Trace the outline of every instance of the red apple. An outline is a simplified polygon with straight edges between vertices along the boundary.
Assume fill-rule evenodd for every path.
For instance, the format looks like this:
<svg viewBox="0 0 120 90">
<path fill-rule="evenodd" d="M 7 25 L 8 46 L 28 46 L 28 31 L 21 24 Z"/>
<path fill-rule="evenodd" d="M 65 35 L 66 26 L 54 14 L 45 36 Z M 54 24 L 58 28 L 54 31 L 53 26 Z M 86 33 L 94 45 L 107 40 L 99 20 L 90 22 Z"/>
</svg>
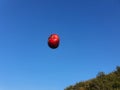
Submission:
<svg viewBox="0 0 120 90">
<path fill-rule="evenodd" d="M 58 47 L 59 45 L 60 39 L 58 35 L 56 34 L 51 34 L 48 39 L 48 44 L 50 48 L 54 49 Z"/>
</svg>

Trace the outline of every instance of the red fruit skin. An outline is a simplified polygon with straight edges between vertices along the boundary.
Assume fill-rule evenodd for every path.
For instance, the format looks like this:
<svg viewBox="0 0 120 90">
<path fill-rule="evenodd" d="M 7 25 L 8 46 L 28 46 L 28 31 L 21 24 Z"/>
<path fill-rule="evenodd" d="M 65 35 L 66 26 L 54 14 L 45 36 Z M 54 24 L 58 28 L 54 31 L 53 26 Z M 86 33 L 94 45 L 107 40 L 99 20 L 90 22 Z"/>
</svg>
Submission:
<svg viewBox="0 0 120 90">
<path fill-rule="evenodd" d="M 49 38 L 48 39 L 48 45 L 50 48 L 55 49 L 59 46 L 60 40 L 59 36 L 56 34 L 51 34 Z"/>
</svg>

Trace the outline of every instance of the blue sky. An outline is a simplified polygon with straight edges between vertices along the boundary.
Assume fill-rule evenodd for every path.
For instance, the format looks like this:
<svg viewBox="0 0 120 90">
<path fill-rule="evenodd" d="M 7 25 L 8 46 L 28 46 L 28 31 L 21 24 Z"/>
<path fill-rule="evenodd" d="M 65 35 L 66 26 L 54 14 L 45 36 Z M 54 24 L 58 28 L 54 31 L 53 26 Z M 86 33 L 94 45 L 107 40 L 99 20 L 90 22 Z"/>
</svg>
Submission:
<svg viewBox="0 0 120 90">
<path fill-rule="evenodd" d="M 120 1 L 118 0 L 58 0 L 0 0 L 0 90 L 62 90 L 68 86 L 80 81 L 87 80 L 96 77 L 97 73 L 101 71 L 108 73 L 114 70 L 117 65 L 120 65 Z M 55 33 L 59 34 L 61 40 L 59 48 L 54 50 L 49 48 L 47 44 L 47 40 L 50 34 Z"/>
</svg>

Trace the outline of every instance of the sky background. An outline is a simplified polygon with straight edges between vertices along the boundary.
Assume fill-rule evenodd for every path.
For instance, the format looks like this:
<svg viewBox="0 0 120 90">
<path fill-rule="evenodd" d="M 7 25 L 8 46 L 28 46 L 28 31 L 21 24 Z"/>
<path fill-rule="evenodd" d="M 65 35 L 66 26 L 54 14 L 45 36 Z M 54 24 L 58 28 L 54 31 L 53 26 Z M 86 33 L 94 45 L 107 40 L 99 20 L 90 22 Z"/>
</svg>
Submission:
<svg viewBox="0 0 120 90">
<path fill-rule="evenodd" d="M 87 80 L 96 77 L 97 73 L 101 71 L 108 73 L 115 70 L 116 66 L 120 64 L 120 0 L 0 0 L 0 90 L 64 90 L 67 86 L 75 84 L 77 82 Z M 59 48 L 54 50 L 48 47 L 47 42 L 49 35 L 53 33 L 59 34 L 61 40 Z"/>
</svg>

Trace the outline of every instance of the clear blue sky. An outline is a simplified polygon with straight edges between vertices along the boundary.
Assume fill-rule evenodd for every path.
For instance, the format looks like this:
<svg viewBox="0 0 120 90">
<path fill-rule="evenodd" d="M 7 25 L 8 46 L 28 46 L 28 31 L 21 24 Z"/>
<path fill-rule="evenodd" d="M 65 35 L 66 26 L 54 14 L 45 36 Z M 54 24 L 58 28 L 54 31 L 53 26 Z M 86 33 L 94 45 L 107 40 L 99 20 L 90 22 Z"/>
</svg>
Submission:
<svg viewBox="0 0 120 90">
<path fill-rule="evenodd" d="M 106 73 L 113 71 L 117 65 L 120 65 L 120 0 L 0 0 L 0 90 L 62 90 L 68 86 L 77 82 L 90 79 L 95 77 L 99 71 L 103 71 Z M 61 41 L 59 48 L 53 50 L 48 47 L 47 42 L 48 37 L 51 33 L 55 33 L 59 34 Z"/>
</svg>

